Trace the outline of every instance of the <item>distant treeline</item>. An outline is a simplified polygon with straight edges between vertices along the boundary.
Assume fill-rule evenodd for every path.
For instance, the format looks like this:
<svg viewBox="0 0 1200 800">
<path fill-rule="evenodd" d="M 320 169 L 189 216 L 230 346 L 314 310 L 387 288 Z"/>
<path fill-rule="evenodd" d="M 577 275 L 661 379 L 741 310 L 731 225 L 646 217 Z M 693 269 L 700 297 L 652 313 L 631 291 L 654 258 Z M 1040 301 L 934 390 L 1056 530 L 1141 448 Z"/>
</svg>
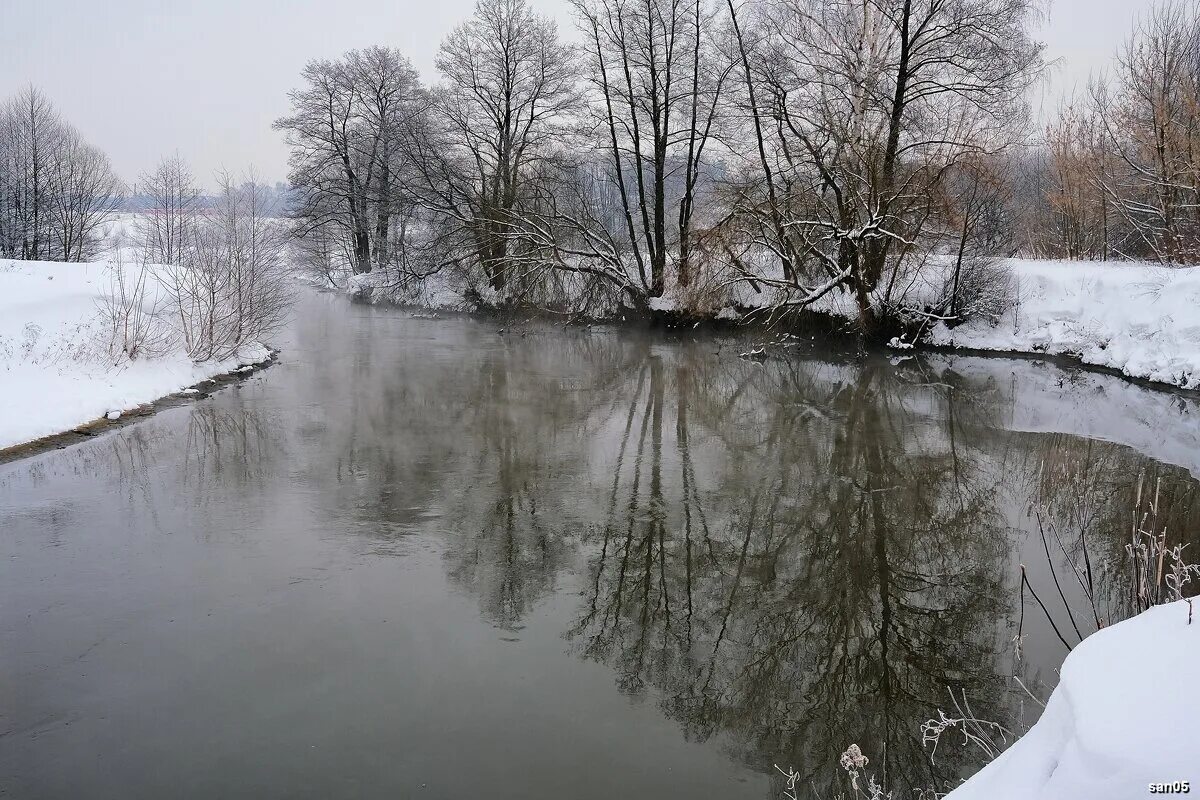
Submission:
<svg viewBox="0 0 1200 800">
<path fill-rule="evenodd" d="M 293 258 L 331 283 L 345 285 L 356 274 L 404 299 L 435 283 L 479 306 L 543 308 L 563 313 L 646 312 L 667 308 L 704 315 L 731 306 L 772 316 L 836 302 L 869 334 L 895 322 L 921 327 L 1001 312 L 1013 289 L 996 259 L 1007 256 L 1149 259 L 1169 264 L 1200 263 L 1200 23 L 1197 0 L 1149 5 L 1106 73 L 1041 129 L 1033 124 L 1027 97 L 1044 70 L 1042 48 L 1029 31 L 1043 4 L 1033 0 L 573 0 L 577 36 L 569 41 L 522 0 L 479 0 L 472 15 L 445 38 L 437 55 L 438 82 L 426 85 L 402 53 L 382 45 L 307 64 L 289 114 L 275 122 L 291 148 L 289 186 L 253 186 L 269 213 L 287 213 L 293 221 Z M 164 211 L 151 173 L 125 192 L 101 153 L 89 147 L 32 88 L 4 106 L 0 119 L 0 256 L 86 258 L 97 220 L 115 210 Z M 189 188 L 189 209 L 202 210 L 217 202 Z"/>
<path fill-rule="evenodd" d="M 294 201 L 295 194 L 286 182 L 277 182 L 273 185 L 258 184 L 257 188 L 270 215 L 275 216 L 285 216 Z M 141 180 L 132 186 L 130 192 L 119 200 L 117 207 L 119 211 L 129 213 L 152 213 L 157 209 L 161 199 L 152 192 L 144 189 Z M 215 209 L 223 202 L 223 195 L 198 193 L 195 199 L 196 209 Z M 150 176 L 143 176 L 144 181 Z"/>
</svg>

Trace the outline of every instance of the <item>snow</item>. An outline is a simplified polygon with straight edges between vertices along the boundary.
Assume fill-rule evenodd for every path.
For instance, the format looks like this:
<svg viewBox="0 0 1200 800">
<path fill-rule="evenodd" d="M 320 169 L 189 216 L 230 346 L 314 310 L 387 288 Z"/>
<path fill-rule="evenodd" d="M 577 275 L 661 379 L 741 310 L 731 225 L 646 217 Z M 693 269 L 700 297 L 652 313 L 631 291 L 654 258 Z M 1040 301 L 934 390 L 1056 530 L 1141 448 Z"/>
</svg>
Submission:
<svg viewBox="0 0 1200 800">
<path fill-rule="evenodd" d="M 138 229 L 140 220 L 148 215 L 141 212 L 121 212 L 113 215 L 102 223 L 97 232 L 100 239 L 107 248 L 117 247 L 128 248 L 132 250 L 137 249 L 132 244 L 139 240 Z"/>
<path fill-rule="evenodd" d="M 194 363 L 181 351 L 168 352 L 156 357 L 117 361 L 109 353 L 107 333 L 100 302 L 110 286 L 112 266 L 104 262 L 84 263 L 31 262 L 0 260 L 0 449 L 72 429 L 80 425 L 148 403 L 243 365 L 265 361 L 271 354 L 261 343 L 248 347 L 231 360 Z"/>
<path fill-rule="evenodd" d="M 730 307 L 723 307 L 716 313 L 715 317 L 717 320 L 728 321 L 739 321 L 742 315 L 736 310 Z"/>
<path fill-rule="evenodd" d="M 1199 780 L 1200 746 L 1192 723 L 1200 716 L 1200 617 L 1190 625 L 1188 601 L 1180 601 L 1151 609 L 1134 618 L 1097 632 L 1078 645 L 1064 662 L 1060 681 L 1036 726 L 998 758 L 946 797 L 950 800 L 1065 800 L 1069 798 L 1119 800 L 1150 795 L 1149 784 Z"/>
<path fill-rule="evenodd" d="M 658 312 L 671 312 L 677 310 L 678 304 L 674 298 L 663 296 L 650 298 L 648 302 L 648 307 L 652 310 Z"/>
<path fill-rule="evenodd" d="M 996 320 L 981 315 L 951 329 L 939 321 L 916 342 L 896 337 L 888 343 L 892 349 L 907 350 L 926 344 L 962 349 L 1069 356 L 1088 364 L 1110 368 L 1125 375 L 1189 389 L 1200 389 L 1200 267 L 1170 267 L 1155 263 L 1059 261 L 1012 258 L 1001 261 L 1013 273 L 1013 305 Z M 740 321 L 746 309 L 764 309 L 796 298 L 774 284 L 783 281 L 780 264 L 769 252 L 753 250 L 742 258 L 752 272 L 770 279 L 765 285 L 743 281 L 692 293 L 668 281 L 664 295 L 648 300 L 649 309 L 660 312 L 708 309 L 717 320 Z M 494 303 L 504 299 L 485 286 L 469 287 L 442 272 L 424 281 L 405 281 L 383 269 L 338 281 L 338 288 L 363 301 L 442 309 L 469 309 L 479 302 Z M 916 271 L 896 280 L 881 281 L 871 298 L 879 306 L 919 308 L 937 301 L 946 290 L 951 259 L 934 254 Z M 858 318 L 857 304 L 849 293 L 834 291 L 823 295 L 807 309 L 851 323 Z"/>
<path fill-rule="evenodd" d="M 450 276 L 442 274 L 434 274 L 421 281 L 409 280 L 389 269 L 376 269 L 371 272 L 334 277 L 336 285 L 331 287 L 328 280 L 316 280 L 310 275 L 298 274 L 299 280 L 324 288 L 334 288 L 361 302 L 452 311 L 465 310 L 473 305 L 465 299 L 465 287 L 456 285 Z M 485 301 L 497 302 L 502 298 L 486 285 L 474 289 Z"/>
<path fill-rule="evenodd" d="M 1032 260 L 1014 258 L 1001 261 L 1012 273 L 1012 304 L 996 321 L 980 316 L 951 329 L 939 322 L 918 342 L 961 349 L 1070 356 L 1086 364 L 1110 368 L 1128 376 L 1190 389 L 1200 389 L 1200 267 L 1171 267 L 1153 263 Z M 890 301 L 918 308 L 935 300 L 943 290 L 948 262 L 935 257 L 925 264 L 920 274 L 898 282 L 905 288 Z M 830 292 L 808 309 L 852 322 L 858 313 L 852 297 L 842 292 Z M 751 291 L 749 285 L 742 282 L 734 287 L 735 304 L 748 308 L 766 308 L 787 298 L 767 285 L 761 294 Z M 783 278 L 767 258 L 755 262 L 755 270 L 774 279 Z M 872 295 L 874 303 L 885 305 L 884 291 L 891 283 L 885 280 Z M 893 349 L 906 349 L 910 342 L 897 338 L 888 343 Z"/>
<path fill-rule="evenodd" d="M 941 324 L 931 332 L 930 343 L 960 348 L 1070 355 L 1085 363 L 1112 368 L 1126 375 L 1191 389 L 1200 387 L 1200 267 L 1176 268 L 1146 263 L 1041 261 L 1010 259 L 1016 287 L 1016 302 L 996 325 L 980 318 L 949 330 Z"/>
</svg>

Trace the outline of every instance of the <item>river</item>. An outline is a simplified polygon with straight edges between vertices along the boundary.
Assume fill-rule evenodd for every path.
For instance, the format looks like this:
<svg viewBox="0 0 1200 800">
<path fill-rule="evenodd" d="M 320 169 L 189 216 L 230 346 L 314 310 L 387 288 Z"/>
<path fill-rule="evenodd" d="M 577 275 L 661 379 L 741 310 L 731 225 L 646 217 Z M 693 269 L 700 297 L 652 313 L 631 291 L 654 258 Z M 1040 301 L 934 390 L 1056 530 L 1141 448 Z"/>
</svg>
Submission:
<svg viewBox="0 0 1200 800">
<path fill-rule="evenodd" d="M 1128 610 L 1129 578 L 1122 560 L 1137 497 L 1159 492 L 1154 522 L 1175 537 L 1200 531 L 1195 399 L 1033 361 L 936 356 L 905 358 L 831 356 L 812 342 L 760 363 L 736 357 L 747 340 L 530 324 L 511 326 L 467 318 L 424 319 L 306 292 L 276 365 L 236 386 L 77 445 L 0 466 L 0 794 L 17 798 L 772 798 L 783 797 L 782 767 L 827 798 L 850 789 L 837 757 L 854 742 L 872 759 L 867 771 L 894 787 L 944 787 L 981 766 L 982 753 L 948 730 L 932 759 L 920 726 L 965 693 L 972 715 L 1019 732 L 1035 719 L 1070 643 Z M 1020 583 L 1021 563 L 1059 633 Z"/>
</svg>

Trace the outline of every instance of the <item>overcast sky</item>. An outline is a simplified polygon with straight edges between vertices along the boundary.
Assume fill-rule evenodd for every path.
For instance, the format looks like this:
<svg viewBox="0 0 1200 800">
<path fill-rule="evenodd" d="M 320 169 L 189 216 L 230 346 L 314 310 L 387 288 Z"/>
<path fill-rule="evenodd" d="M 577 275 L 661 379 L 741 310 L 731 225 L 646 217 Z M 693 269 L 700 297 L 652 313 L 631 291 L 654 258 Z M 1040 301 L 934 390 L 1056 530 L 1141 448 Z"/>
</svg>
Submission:
<svg viewBox="0 0 1200 800">
<path fill-rule="evenodd" d="M 311 58 L 335 56 L 348 49 L 378 44 L 399 47 L 429 81 L 435 78 L 433 60 L 441 38 L 470 12 L 474 0 L 199 0 L 175 2 L 140 0 L 0 0 L 0 98 L 31 82 L 46 92 L 66 118 L 109 154 L 118 173 L 129 182 L 154 165 L 162 154 L 179 150 L 203 179 L 222 167 L 237 171 L 253 164 L 267 181 L 286 179 L 286 147 L 270 122 L 288 111 L 287 92 L 296 85 L 302 65 Z M 1047 44 L 1047 57 L 1063 61 L 1036 99 L 1053 106 L 1064 89 L 1085 84 L 1090 71 L 1103 66 L 1129 31 L 1134 14 L 1150 5 L 1150 0 L 1055 0 L 1039 36 Z M 566 0 L 530 0 L 535 8 L 558 19 L 563 32 L 573 31 Z"/>
</svg>

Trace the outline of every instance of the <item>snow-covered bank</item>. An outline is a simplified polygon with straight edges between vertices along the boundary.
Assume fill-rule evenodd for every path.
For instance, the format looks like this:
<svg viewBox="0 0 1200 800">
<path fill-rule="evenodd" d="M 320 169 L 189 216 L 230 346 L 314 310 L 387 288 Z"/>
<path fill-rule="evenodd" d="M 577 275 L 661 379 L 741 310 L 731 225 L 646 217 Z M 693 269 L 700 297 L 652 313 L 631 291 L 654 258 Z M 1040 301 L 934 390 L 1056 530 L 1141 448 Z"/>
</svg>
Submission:
<svg viewBox="0 0 1200 800">
<path fill-rule="evenodd" d="M 1113 369 L 1127 376 L 1189 389 L 1200 389 L 1200 267 L 1173 268 L 1151 263 L 1056 261 L 1009 259 L 1003 262 L 1012 273 L 1011 303 L 995 322 L 982 316 L 950 329 L 940 322 L 926 331 L 922 343 L 956 349 L 1069 356 L 1087 364 Z M 361 301 L 468 311 L 491 299 L 478 287 L 469 289 L 440 274 L 423 281 L 405 281 L 381 271 L 341 278 L 335 288 Z M 749 309 L 767 308 L 780 299 L 770 292 L 758 295 L 739 283 L 725 307 L 718 304 L 702 312 L 674 292 L 650 302 L 655 312 L 679 312 L 689 317 L 737 320 Z M 851 330 L 859 312 L 851 297 L 831 292 L 808 309 L 844 323 Z M 933 301 L 946 277 L 933 268 L 918 281 L 910 281 L 904 303 L 914 306 Z"/>
<path fill-rule="evenodd" d="M 1115 369 L 1129 376 L 1191 389 L 1200 388 L 1200 267 L 1173 268 L 1141 263 L 1037 261 L 1014 259 L 1009 261 L 1014 276 L 1015 302 L 995 326 L 980 318 L 949 330 L 942 324 L 932 330 L 929 341 L 936 345 L 984 350 L 1069 355 L 1085 363 Z"/>
<path fill-rule="evenodd" d="M 0 260 L 0 449 L 60 433 L 109 414 L 148 403 L 208 379 L 269 358 L 271 352 L 261 344 L 248 345 L 232 359 L 193 363 L 181 349 L 131 360 L 111 356 L 108 326 L 101 304 L 111 285 L 111 266 L 105 263 L 24 262 Z M 150 287 L 149 296 L 154 296 L 157 287 Z"/>
<path fill-rule="evenodd" d="M 1175 782 L 1200 782 L 1200 743 L 1193 726 L 1200 713 L 1200 617 L 1189 624 L 1189 605 L 1184 600 L 1151 609 L 1134 618 L 1095 633 L 1075 648 L 1063 665 L 1061 679 L 1037 725 L 998 758 L 946 797 L 952 800 L 1116 800 L 1183 791 Z M 1159 783 L 1173 786 L 1169 792 L 1151 787 Z"/>
<path fill-rule="evenodd" d="M 297 276 L 301 282 L 322 289 L 330 289 L 343 293 L 357 301 L 371 304 L 421 308 L 433 311 L 471 311 L 477 309 L 477 302 L 467 299 L 471 293 L 467 287 L 457 284 L 450 276 L 438 273 L 421 280 L 406 279 L 397 273 L 384 269 L 377 269 L 369 273 L 323 277 L 315 277 L 310 274 L 301 274 Z"/>
</svg>

